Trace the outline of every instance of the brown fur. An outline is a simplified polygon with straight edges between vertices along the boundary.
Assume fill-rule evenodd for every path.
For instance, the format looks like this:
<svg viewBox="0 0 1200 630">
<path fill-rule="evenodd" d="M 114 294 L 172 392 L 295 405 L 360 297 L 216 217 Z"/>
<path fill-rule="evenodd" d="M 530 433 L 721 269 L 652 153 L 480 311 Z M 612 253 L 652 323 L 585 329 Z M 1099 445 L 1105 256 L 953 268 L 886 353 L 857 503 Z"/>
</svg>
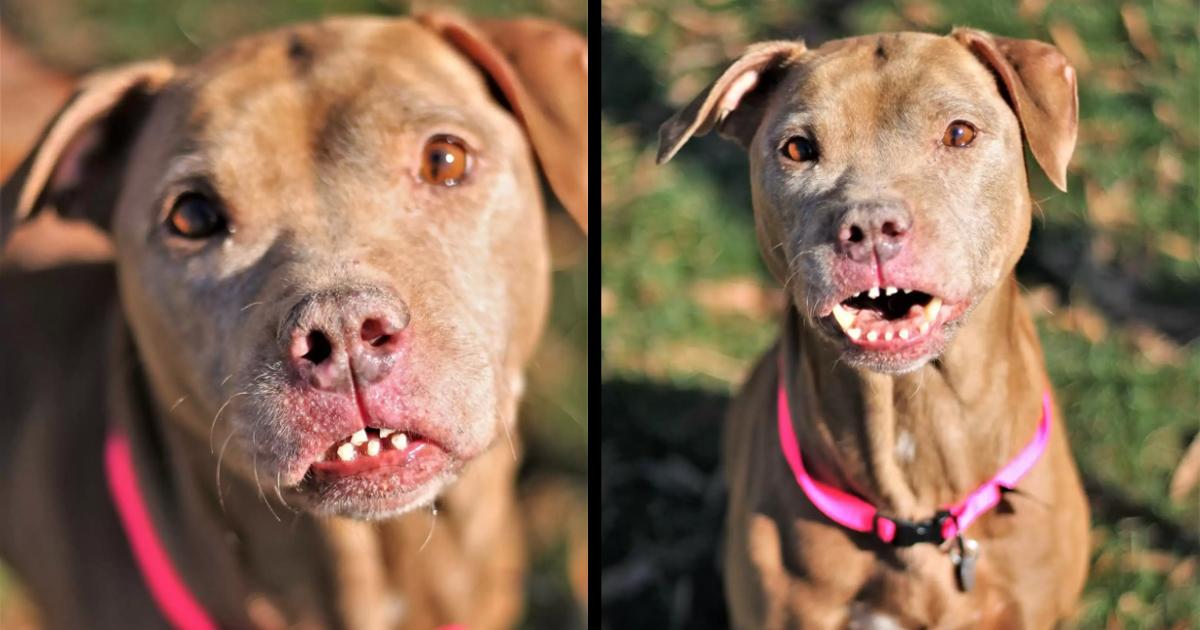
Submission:
<svg viewBox="0 0 1200 630">
<path fill-rule="evenodd" d="M 188 586 L 224 627 L 427 627 L 450 622 L 494 629 L 514 624 L 522 604 L 523 543 L 513 498 L 517 445 L 511 442 L 525 365 L 543 328 L 548 296 L 548 255 L 536 157 L 565 207 L 586 224 L 586 186 L 566 185 L 586 170 L 586 154 L 567 150 L 585 141 L 586 125 L 548 125 L 540 119 L 587 120 L 577 103 L 543 94 L 548 77 L 524 78 L 541 71 L 574 86 L 586 85 L 585 41 L 561 27 L 540 20 L 494 21 L 481 27 L 450 13 L 409 19 L 337 18 L 238 40 L 187 69 L 163 62 L 140 63 L 89 77 L 1 191 L 0 242 L 44 206 L 93 221 L 112 234 L 116 263 L 0 275 L 0 343 L 14 358 L 0 365 L 0 553 L 25 583 L 50 627 L 126 628 L 163 626 L 134 566 L 105 490 L 99 459 L 105 434 L 114 426 L 127 431 L 155 525 Z M 404 362 L 379 387 L 360 381 L 358 406 L 337 392 L 312 394 L 285 368 L 280 343 L 307 296 L 334 296 L 320 308 L 351 310 L 383 303 L 407 316 Z M 389 422 L 392 413 L 420 416 L 451 455 L 446 470 L 411 495 L 363 485 L 316 493 L 305 490 L 305 470 L 325 447 L 361 427 L 360 406 Z M 166 198 L 200 180 L 220 197 L 237 229 L 220 242 L 164 237 Z M 455 133 L 475 149 L 470 178 L 451 189 L 424 184 L 417 177 L 422 142 L 435 133 Z M 498 102 L 485 81 L 519 88 Z M 545 64 L 530 63 L 528 46 L 541 47 Z M 492 43 L 490 32 L 517 40 Z"/>
<path fill-rule="evenodd" d="M 881 512 L 910 520 L 927 520 L 940 506 L 956 502 L 992 475 L 1032 437 L 1040 415 L 1041 393 L 1050 387 L 1033 323 L 1025 311 L 1012 270 L 1026 243 L 1032 212 L 1022 152 L 1023 137 L 1053 183 L 1064 189 L 1077 123 L 1074 73 L 1049 45 L 958 28 L 949 38 L 903 32 L 839 40 L 810 51 L 797 41 L 756 44 L 704 93 L 662 127 L 660 158 L 666 160 L 692 135 L 715 128 L 748 150 L 759 246 L 768 266 L 792 297 L 780 343 L 758 363 L 730 410 L 724 440 L 724 461 L 730 492 L 724 555 L 726 591 L 737 628 L 1047 628 L 1072 612 L 1086 573 L 1088 510 L 1059 416 L 1047 450 L 1013 495 L 965 532 L 982 543 L 975 589 L 960 593 L 948 554 L 927 543 L 898 549 L 830 522 L 806 499 L 781 454 L 774 420 L 779 354 L 785 361 L 796 430 L 810 473 L 870 500 Z M 855 348 L 829 321 L 829 308 L 844 297 L 852 270 L 839 253 L 835 228 L 847 213 L 882 200 L 911 210 L 914 223 L 904 253 L 888 268 L 954 303 L 960 314 L 921 357 L 883 357 Z M 800 168 L 780 157 L 780 146 L 795 133 L 811 133 L 820 147 L 820 158 Z M 982 130 L 971 148 L 949 150 L 941 144 L 943 128 L 954 118 L 969 118 Z"/>
</svg>

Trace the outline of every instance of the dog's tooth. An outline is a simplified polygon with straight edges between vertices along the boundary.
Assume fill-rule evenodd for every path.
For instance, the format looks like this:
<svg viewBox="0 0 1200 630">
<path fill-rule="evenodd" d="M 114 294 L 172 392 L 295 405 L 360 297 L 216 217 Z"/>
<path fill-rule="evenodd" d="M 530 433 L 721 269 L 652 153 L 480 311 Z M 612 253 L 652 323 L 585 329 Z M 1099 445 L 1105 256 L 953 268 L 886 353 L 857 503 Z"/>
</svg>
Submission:
<svg viewBox="0 0 1200 630">
<path fill-rule="evenodd" d="M 871 288 L 868 293 L 868 296 L 872 299 L 878 298 L 880 294 L 880 290 L 877 286 Z"/>
<path fill-rule="evenodd" d="M 868 341 L 873 342 L 877 340 L 879 336 L 877 330 L 868 331 L 866 337 Z"/>
<path fill-rule="evenodd" d="M 396 433 L 391 436 L 390 441 L 393 447 L 399 450 L 404 450 L 408 444 L 408 439 L 406 433 Z"/>
<path fill-rule="evenodd" d="M 391 429 L 381 428 L 379 431 L 380 437 L 385 439 L 395 432 L 395 431 Z"/>
<path fill-rule="evenodd" d="M 898 333 L 899 337 L 903 340 L 907 340 L 910 335 L 910 331 L 906 328 L 901 328 Z"/>
<path fill-rule="evenodd" d="M 845 331 L 850 338 L 854 340 L 858 340 L 862 333 L 861 329 L 855 328 L 850 328 Z"/>
<path fill-rule="evenodd" d="M 898 290 L 896 287 L 892 286 L 888 286 L 885 290 L 885 295 L 890 296 L 895 294 Z"/>
<path fill-rule="evenodd" d="M 906 294 L 909 293 L 909 290 L 905 288 L 901 288 L 900 291 L 902 294 Z"/>
<path fill-rule="evenodd" d="M 924 315 L 925 319 L 929 322 L 933 322 L 935 320 L 942 305 L 942 300 L 938 297 L 934 297 L 926 308 Z"/>
<path fill-rule="evenodd" d="M 337 450 L 337 454 L 339 459 L 345 462 L 353 461 L 357 455 L 357 451 L 354 445 L 350 443 L 343 443 Z"/>
<path fill-rule="evenodd" d="M 847 309 L 840 304 L 836 304 L 833 308 L 832 314 L 839 325 L 843 330 L 847 330 L 854 322 L 855 316 Z"/>
<path fill-rule="evenodd" d="M 930 327 L 930 323 L 927 321 L 921 323 L 919 329 L 922 334 L 927 333 Z"/>
<path fill-rule="evenodd" d="M 894 332 L 890 329 L 889 329 L 885 331 L 884 336 L 885 341 L 890 341 L 892 340 L 894 336 Z"/>
<path fill-rule="evenodd" d="M 361 429 L 353 434 L 350 439 L 350 443 L 356 446 L 360 446 L 366 443 L 368 439 L 365 429 Z"/>
<path fill-rule="evenodd" d="M 381 444 L 379 440 L 375 439 L 370 439 L 367 443 L 366 451 L 369 456 L 374 456 L 378 455 L 381 449 Z"/>
</svg>

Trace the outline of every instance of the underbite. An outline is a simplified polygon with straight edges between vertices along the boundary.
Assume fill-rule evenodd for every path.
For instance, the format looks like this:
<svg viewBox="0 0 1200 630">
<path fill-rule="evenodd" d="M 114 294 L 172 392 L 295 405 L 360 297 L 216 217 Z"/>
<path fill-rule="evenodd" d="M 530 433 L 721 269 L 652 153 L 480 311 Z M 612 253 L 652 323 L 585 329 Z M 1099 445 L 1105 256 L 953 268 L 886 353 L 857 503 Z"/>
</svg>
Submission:
<svg viewBox="0 0 1200 630">
<path fill-rule="evenodd" d="M 927 334 L 941 313 L 943 302 L 941 298 L 919 291 L 889 286 L 883 288 L 875 287 L 851 296 L 833 307 L 832 316 L 840 330 L 852 341 L 859 345 L 874 344 L 881 342 L 902 343 L 913 341 Z"/>
</svg>

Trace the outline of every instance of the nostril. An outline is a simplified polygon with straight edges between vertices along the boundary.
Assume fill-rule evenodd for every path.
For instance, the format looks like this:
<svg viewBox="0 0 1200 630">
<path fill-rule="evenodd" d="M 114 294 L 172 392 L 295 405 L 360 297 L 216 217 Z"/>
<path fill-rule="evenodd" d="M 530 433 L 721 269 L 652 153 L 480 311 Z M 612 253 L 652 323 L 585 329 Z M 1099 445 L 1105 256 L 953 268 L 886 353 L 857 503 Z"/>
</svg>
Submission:
<svg viewBox="0 0 1200 630">
<path fill-rule="evenodd" d="M 332 346 L 325 334 L 318 330 L 312 330 L 306 337 L 308 350 L 300 357 L 309 361 L 315 365 L 319 365 L 328 359 L 332 353 Z"/>
<path fill-rule="evenodd" d="M 388 343 L 393 337 L 395 330 L 388 324 L 386 320 L 379 318 L 369 318 L 362 324 L 361 335 L 362 340 L 374 347 L 380 347 Z"/>
<path fill-rule="evenodd" d="M 864 232 L 858 225 L 852 225 L 849 229 L 848 240 L 852 243 L 858 243 L 864 240 Z"/>
<path fill-rule="evenodd" d="M 885 235 L 891 237 L 895 237 L 903 235 L 906 231 L 905 227 L 894 221 L 885 221 L 881 227 L 881 232 Z"/>
</svg>

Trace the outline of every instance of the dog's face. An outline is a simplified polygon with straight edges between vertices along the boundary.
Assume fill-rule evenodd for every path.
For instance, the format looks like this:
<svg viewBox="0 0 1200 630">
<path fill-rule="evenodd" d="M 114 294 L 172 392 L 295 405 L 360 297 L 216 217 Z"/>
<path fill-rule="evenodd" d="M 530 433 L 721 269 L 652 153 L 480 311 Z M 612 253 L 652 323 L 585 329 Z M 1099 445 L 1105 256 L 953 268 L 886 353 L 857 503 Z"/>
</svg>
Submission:
<svg viewBox="0 0 1200 630">
<path fill-rule="evenodd" d="M 239 41 L 191 69 L 176 71 L 144 103 L 144 122 L 131 145 L 111 220 L 123 306 L 147 373 L 163 405 L 179 404 L 168 414 L 220 453 L 224 466 L 269 489 L 276 483 L 314 512 L 373 518 L 396 514 L 431 501 L 469 461 L 511 432 L 525 364 L 543 325 L 548 293 L 548 261 L 540 186 L 526 129 L 489 88 L 488 76 L 435 29 L 413 21 L 354 18 L 289 29 Z"/>
<path fill-rule="evenodd" d="M 748 53 L 701 99 L 663 127 L 664 151 L 681 143 L 710 98 L 713 123 L 748 149 L 759 246 L 774 275 L 786 286 L 800 312 L 852 365 L 894 374 L 914 369 L 940 354 L 971 309 L 1010 272 L 1024 248 L 1030 223 L 1029 198 L 1023 159 L 1022 121 L 1036 155 L 1061 187 L 1075 134 L 1075 89 L 1073 73 L 1058 53 L 1044 44 L 999 39 L 972 31 L 959 31 L 949 38 L 908 32 L 833 41 L 811 52 L 795 41 L 764 44 Z M 1039 103 L 1058 118 L 1030 122 Z M 1025 104 L 1030 94 L 1053 101 Z M 1014 50 L 1028 65 L 1013 65 Z"/>
</svg>

